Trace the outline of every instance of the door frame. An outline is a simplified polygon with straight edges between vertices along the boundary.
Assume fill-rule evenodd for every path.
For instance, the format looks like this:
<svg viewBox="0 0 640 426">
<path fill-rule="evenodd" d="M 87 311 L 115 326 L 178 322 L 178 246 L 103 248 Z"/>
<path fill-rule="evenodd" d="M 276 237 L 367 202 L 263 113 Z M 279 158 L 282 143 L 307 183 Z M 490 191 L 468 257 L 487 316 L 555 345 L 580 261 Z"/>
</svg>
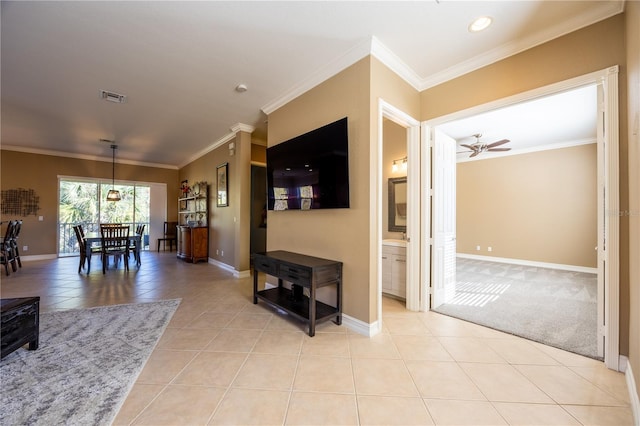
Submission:
<svg viewBox="0 0 640 426">
<path fill-rule="evenodd" d="M 379 332 L 382 328 L 382 226 L 387 226 L 383 221 L 383 213 L 382 199 L 383 184 L 382 180 L 383 156 L 383 118 L 387 119 L 406 129 L 407 153 L 407 200 L 416 200 L 408 203 L 407 218 L 407 246 L 406 250 L 407 262 L 407 270 L 406 309 L 418 312 L 420 308 L 420 248 L 417 242 L 420 235 L 421 216 L 420 211 L 420 173 L 421 169 L 420 148 L 420 122 L 384 100 L 378 99 L 378 128 L 377 149 L 371 151 L 376 157 L 372 162 L 376 166 L 372 168 L 375 181 L 372 193 L 372 203 L 375 207 L 375 217 L 372 223 L 372 241 L 374 245 L 372 264 L 376 265 L 375 269 L 377 324 L 375 332 Z"/>
<path fill-rule="evenodd" d="M 547 96 L 589 85 L 597 85 L 603 90 L 602 105 L 603 109 L 602 126 L 597 127 L 603 131 L 598 137 L 598 149 L 599 179 L 598 191 L 602 194 L 602 206 L 598 206 L 598 227 L 604 230 L 603 234 L 598 233 L 598 279 L 605 298 L 599 297 L 599 316 L 603 319 L 597 326 L 602 328 L 602 333 L 605 337 L 604 352 L 604 363 L 609 369 L 618 370 L 620 366 L 619 343 L 619 308 L 620 298 L 619 277 L 620 273 L 619 256 L 620 241 L 619 232 L 620 221 L 619 192 L 619 140 L 618 79 L 619 67 L 616 65 L 608 68 L 490 102 L 426 121 L 422 123 L 423 138 L 431 133 L 431 129 L 448 122 L 533 99 Z M 425 310 L 429 310 L 430 270 L 423 272 L 421 293 L 424 297 L 420 304 Z M 424 162 L 421 166 L 423 175 L 431 169 L 430 163 Z M 421 239 L 429 239 L 430 235 L 423 231 Z M 431 219 L 423 212 L 422 221 Z M 427 139 L 425 147 L 429 148 L 431 142 Z M 424 199 L 430 198 L 430 194 L 423 194 Z M 601 244 L 600 238 L 607 242 L 607 245 Z"/>
</svg>

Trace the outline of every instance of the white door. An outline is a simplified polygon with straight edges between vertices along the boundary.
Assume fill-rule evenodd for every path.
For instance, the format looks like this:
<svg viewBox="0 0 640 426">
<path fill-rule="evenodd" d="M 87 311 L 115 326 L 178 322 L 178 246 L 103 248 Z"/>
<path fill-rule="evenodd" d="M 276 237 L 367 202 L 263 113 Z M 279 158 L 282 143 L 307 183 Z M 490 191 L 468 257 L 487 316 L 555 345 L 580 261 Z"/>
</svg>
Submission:
<svg viewBox="0 0 640 426">
<path fill-rule="evenodd" d="M 433 128 L 432 132 L 433 160 L 433 227 L 432 294 L 431 309 L 435 308 L 442 304 L 451 301 L 455 295 L 456 279 L 456 144 L 455 140 L 438 130 Z"/>
</svg>

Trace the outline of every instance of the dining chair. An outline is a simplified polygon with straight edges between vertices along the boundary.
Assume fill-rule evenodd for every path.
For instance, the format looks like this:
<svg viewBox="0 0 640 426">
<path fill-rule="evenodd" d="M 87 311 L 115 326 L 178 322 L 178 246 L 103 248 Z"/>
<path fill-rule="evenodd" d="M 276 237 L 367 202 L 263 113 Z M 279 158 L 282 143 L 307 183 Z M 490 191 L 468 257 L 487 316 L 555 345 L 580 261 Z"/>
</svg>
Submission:
<svg viewBox="0 0 640 426">
<path fill-rule="evenodd" d="M 0 263 L 4 265 L 6 275 L 9 276 L 10 275 L 9 268 L 9 264 L 11 264 L 11 268 L 13 272 L 16 272 L 17 268 L 12 245 L 11 241 L 14 231 L 15 222 L 16 221 L 12 220 L 7 223 L 7 227 L 1 244 L 0 251 Z"/>
<path fill-rule="evenodd" d="M 163 237 L 158 238 L 157 245 L 157 250 L 159 253 L 160 243 L 161 241 L 164 242 L 164 248 L 166 251 L 166 244 L 168 240 L 170 247 L 170 251 L 172 251 L 173 243 L 175 242 L 177 246 L 177 228 L 178 222 L 164 222 L 164 233 Z"/>
<path fill-rule="evenodd" d="M 21 220 L 15 220 L 12 234 L 11 238 L 10 243 L 12 247 L 13 253 L 14 258 L 19 268 L 23 268 L 22 267 L 18 245 L 18 239 L 21 229 L 23 221 Z"/>
<path fill-rule="evenodd" d="M 140 252 L 143 246 L 143 242 L 145 225 L 143 224 L 138 224 L 135 232 L 138 237 L 139 235 L 139 240 L 135 240 L 130 242 L 130 253 L 132 252 L 134 254 L 137 265 L 139 266 L 141 262 L 140 256 Z M 137 247 L 139 243 L 140 247 Z"/>
<path fill-rule="evenodd" d="M 129 270 L 128 258 L 129 252 L 129 226 L 108 226 L 104 227 L 101 227 L 102 262 L 103 274 L 105 274 L 109 256 L 113 257 L 116 265 L 120 258 L 123 259 L 125 270 Z"/>
<path fill-rule="evenodd" d="M 94 243 L 87 242 L 85 238 L 85 233 L 82 224 L 77 224 L 78 228 L 85 245 L 85 250 L 87 249 L 86 245 L 88 244 L 90 245 L 89 249 L 92 257 L 95 254 L 101 255 L 102 251 L 102 247 L 101 246 Z M 86 257 L 87 263 L 87 274 L 90 271 L 91 257 Z"/>
<path fill-rule="evenodd" d="M 86 253 L 86 242 L 83 234 L 81 225 L 74 225 L 73 229 L 75 233 L 79 248 L 79 252 L 80 256 L 79 261 L 78 273 L 80 273 L 82 268 L 83 268 L 87 258 Z"/>
</svg>

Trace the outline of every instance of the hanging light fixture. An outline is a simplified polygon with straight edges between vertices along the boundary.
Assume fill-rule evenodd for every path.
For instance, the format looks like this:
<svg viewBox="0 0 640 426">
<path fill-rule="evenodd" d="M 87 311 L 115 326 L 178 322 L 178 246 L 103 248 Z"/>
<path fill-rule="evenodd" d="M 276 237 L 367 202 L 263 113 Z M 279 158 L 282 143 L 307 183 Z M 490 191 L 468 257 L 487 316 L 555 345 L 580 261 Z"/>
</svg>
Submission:
<svg viewBox="0 0 640 426">
<path fill-rule="evenodd" d="M 121 201 L 121 196 L 119 191 L 115 189 L 115 150 L 117 149 L 117 145 L 111 143 L 112 155 L 112 189 L 108 191 L 106 199 L 108 201 Z"/>
</svg>

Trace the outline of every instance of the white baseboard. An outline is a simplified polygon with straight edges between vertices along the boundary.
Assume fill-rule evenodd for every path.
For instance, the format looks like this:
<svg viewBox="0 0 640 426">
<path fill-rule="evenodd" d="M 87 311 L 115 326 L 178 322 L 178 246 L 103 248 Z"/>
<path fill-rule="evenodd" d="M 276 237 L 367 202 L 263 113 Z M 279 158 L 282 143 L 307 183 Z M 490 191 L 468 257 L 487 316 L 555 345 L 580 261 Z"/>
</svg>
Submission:
<svg viewBox="0 0 640 426">
<path fill-rule="evenodd" d="M 29 262 L 30 261 L 47 260 L 56 259 L 58 256 L 55 254 L 34 255 L 32 255 L 26 256 L 21 254 L 20 257 L 21 261 Z"/>
<path fill-rule="evenodd" d="M 208 258 L 208 263 L 217 266 L 234 274 L 234 276 L 237 271 L 232 266 L 216 260 L 211 258 Z"/>
<path fill-rule="evenodd" d="M 362 335 L 369 337 L 372 337 L 380 332 L 380 325 L 379 321 L 370 324 L 349 316 L 343 313 L 342 318 L 342 325 L 346 327 L 350 330 Z"/>
<path fill-rule="evenodd" d="M 632 409 L 634 420 L 634 426 L 640 426 L 640 399 L 638 393 L 638 387 L 636 386 L 635 379 L 633 373 L 631 364 L 627 362 L 625 376 L 629 394 L 630 398 L 630 404 Z"/>
<path fill-rule="evenodd" d="M 469 259 L 486 261 L 503 263 L 520 265 L 544 268 L 570 271 L 575 272 L 580 272 L 597 274 L 597 268 L 593 268 L 573 265 L 560 264 L 544 262 L 540 262 L 527 260 L 509 258 L 505 258 L 489 256 L 460 253 L 457 253 L 457 257 Z"/>
</svg>

